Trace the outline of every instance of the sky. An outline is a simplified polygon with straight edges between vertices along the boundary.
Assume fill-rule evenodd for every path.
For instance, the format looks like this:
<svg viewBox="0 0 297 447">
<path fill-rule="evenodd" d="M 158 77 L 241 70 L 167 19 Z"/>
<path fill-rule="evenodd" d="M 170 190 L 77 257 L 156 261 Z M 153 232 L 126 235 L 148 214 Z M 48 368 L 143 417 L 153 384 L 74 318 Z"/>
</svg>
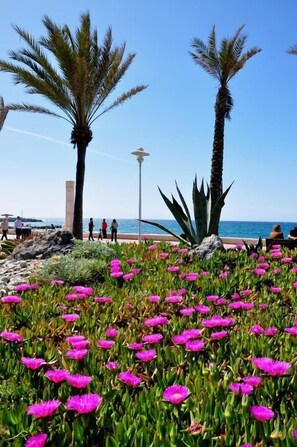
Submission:
<svg viewBox="0 0 297 447">
<path fill-rule="evenodd" d="M 172 217 L 158 191 L 158 185 L 166 195 L 176 195 L 175 180 L 192 210 L 192 184 L 196 174 L 200 183 L 203 178 L 209 182 L 214 128 L 214 106 L 218 83 L 194 63 L 189 53 L 192 39 L 196 37 L 206 42 L 214 24 L 218 41 L 233 34 L 242 24 L 248 37 L 245 51 L 256 45 L 263 50 L 247 62 L 244 68 L 229 83 L 234 102 L 231 119 L 225 123 L 224 189 L 234 181 L 222 213 L 222 220 L 281 221 L 297 222 L 297 162 L 296 139 L 297 117 L 297 56 L 287 54 L 286 50 L 297 41 L 297 3 L 293 0 L 224 0 L 102 0 L 69 0 L 40 2 L 36 0 L 16 1 L 2 7 L 0 18 L 0 58 L 9 60 L 8 52 L 22 47 L 23 43 L 11 25 L 18 25 L 37 39 L 46 34 L 41 19 L 46 14 L 59 25 L 67 24 L 73 32 L 79 24 L 80 13 L 89 11 L 101 43 L 108 26 L 112 27 L 115 45 L 126 42 L 126 53 L 137 53 L 134 61 L 117 88 L 113 99 L 134 86 L 145 84 L 149 87 L 121 106 L 105 114 L 93 124 L 93 139 L 87 150 L 84 197 L 84 217 L 138 218 L 138 162 L 131 152 L 141 147 L 150 154 L 142 164 L 142 217 L 146 219 L 164 219 Z M 17 112 L 9 112 L 0 135 L 1 166 L 0 171 L 0 213 L 20 214 L 25 217 L 65 217 L 65 180 L 75 180 L 76 152 L 70 143 L 71 126 L 66 121 L 50 116 Z M 36 95 L 28 95 L 22 85 L 14 85 L 10 74 L 0 72 L 0 93 L 6 105 L 11 102 L 37 104 L 53 109 L 50 103 Z"/>
</svg>

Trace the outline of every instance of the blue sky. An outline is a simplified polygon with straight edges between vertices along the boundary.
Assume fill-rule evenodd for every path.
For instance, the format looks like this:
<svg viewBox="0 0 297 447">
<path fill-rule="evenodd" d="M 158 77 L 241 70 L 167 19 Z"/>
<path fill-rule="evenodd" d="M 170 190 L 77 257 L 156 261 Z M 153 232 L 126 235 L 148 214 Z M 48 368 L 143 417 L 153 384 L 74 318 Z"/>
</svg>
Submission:
<svg viewBox="0 0 297 447">
<path fill-rule="evenodd" d="M 193 178 L 209 180 L 213 137 L 215 97 L 218 83 L 194 63 L 189 55 L 191 38 L 196 37 L 206 41 L 212 26 L 216 25 L 218 39 L 232 35 L 242 23 L 248 36 L 247 48 L 254 46 L 262 47 L 262 52 L 251 59 L 230 83 L 234 104 L 231 121 L 225 124 L 224 187 L 235 181 L 226 201 L 221 217 L 225 220 L 297 221 L 296 191 L 297 65 L 297 57 L 286 54 L 286 49 L 297 41 L 297 3 L 292 0 L 256 1 L 210 0 L 206 2 L 198 0 L 70 0 L 43 2 L 18 0 L 7 4 L 1 11 L 0 22 L 1 33 L 0 58 L 8 59 L 8 50 L 17 49 L 23 45 L 10 24 L 17 24 L 37 38 L 45 33 L 40 19 L 45 14 L 59 24 L 68 24 L 72 31 L 78 25 L 80 13 L 90 10 L 93 23 L 102 39 L 108 26 L 112 26 L 115 44 L 126 42 L 127 52 L 137 52 L 136 58 L 116 91 L 118 95 L 137 84 L 150 84 L 146 90 L 96 121 L 93 126 L 94 137 L 87 154 L 84 196 L 84 217 L 101 216 L 121 218 L 136 218 L 138 214 L 138 164 L 130 152 L 142 147 L 151 154 L 143 163 L 143 218 L 171 218 L 156 186 L 168 195 L 175 192 L 175 179 L 190 204 Z M 76 153 L 69 143 L 71 126 L 63 120 L 42 115 L 10 112 L 0 135 L 1 168 L 0 183 L 1 190 L 0 211 L 32 217 L 42 216 L 63 217 L 65 206 L 65 181 L 75 179 Z M 6 103 L 22 101 L 50 106 L 38 97 L 26 94 L 23 87 L 13 85 L 11 75 L 0 72 L 0 93 Z"/>
</svg>

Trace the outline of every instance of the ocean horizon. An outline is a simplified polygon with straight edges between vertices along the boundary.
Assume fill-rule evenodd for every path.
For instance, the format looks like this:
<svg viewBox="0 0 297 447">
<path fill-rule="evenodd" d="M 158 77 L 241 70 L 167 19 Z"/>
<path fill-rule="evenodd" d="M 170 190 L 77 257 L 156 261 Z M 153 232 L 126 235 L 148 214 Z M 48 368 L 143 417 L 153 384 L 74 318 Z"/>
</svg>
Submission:
<svg viewBox="0 0 297 447">
<path fill-rule="evenodd" d="M 254 221 L 223 221 L 220 222 L 219 233 L 220 237 L 251 238 L 267 238 L 272 230 L 273 225 L 277 223 L 280 224 L 285 237 L 286 238 L 291 228 L 297 226 L 297 222 L 288 222 Z M 119 233 L 136 234 L 138 233 L 138 219 L 126 219 L 118 218 L 117 221 L 119 225 L 118 231 Z M 25 225 L 29 225 L 33 227 L 49 227 L 53 225 L 56 227 L 60 227 L 65 223 L 65 218 L 40 217 L 41 222 L 26 222 Z M 165 226 L 176 234 L 180 234 L 183 232 L 175 220 L 171 219 L 147 219 Z M 142 223 L 142 235 L 159 234 L 166 234 L 165 232 L 152 225 Z M 94 217 L 93 220 L 95 225 L 94 232 L 97 232 L 101 226 L 102 217 Z M 88 226 L 89 218 L 85 218 L 83 221 L 83 231 L 88 232 Z M 113 218 L 106 218 L 108 228 Z"/>
</svg>

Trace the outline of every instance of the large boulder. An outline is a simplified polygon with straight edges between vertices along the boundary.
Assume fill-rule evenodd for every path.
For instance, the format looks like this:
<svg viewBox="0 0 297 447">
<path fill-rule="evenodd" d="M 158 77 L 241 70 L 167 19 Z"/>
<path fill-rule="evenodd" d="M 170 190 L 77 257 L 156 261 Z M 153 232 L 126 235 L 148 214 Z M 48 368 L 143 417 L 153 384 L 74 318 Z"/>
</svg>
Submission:
<svg viewBox="0 0 297 447">
<path fill-rule="evenodd" d="M 209 259 L 213 256 L 216 251 L 225 251 L 225 249 L 222 240 L 216 235 L 211 235 L 211 236 L 204 238 L 199 246 L 196 247 L 189 251 L 189 256 L 192 257 L 198 257 L 201 259 Z"/>
<path fill-rule="evenodd" d="M 73 249 L 74 238 L 71 232 L 67 231 L 56 231 L 52 232 L 47 232 L 39 234 L 35 236 L 31 239 L 26 240 L 15 248 L 11 256 L 16 260 L 35 259 L 37 257 L 43 259 L 49 258 L 55 255 L 64 255 L 69 253 Z"/>
</svg>

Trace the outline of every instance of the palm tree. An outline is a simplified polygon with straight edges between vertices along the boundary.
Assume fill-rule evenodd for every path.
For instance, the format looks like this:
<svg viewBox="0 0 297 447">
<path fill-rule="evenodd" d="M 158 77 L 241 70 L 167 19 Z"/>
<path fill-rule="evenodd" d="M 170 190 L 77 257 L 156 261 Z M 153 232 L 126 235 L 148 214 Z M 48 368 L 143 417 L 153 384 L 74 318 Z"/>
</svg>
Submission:
<svg viewBox="0 0 297 447">
<path fill-rule="evenodd" d="M 232 38 L 223 38 L 218 49 L 217 47 L 215 26 L 213 26 L 207 44 L 197 38 L 193 38 L 191 45 L 193 52 L 189 52 L 195 62 L 204 70 L 214 78 L 219 81 L 219 88 L 216 96 L 215 109 L 215 121 L 210 184 L 212 203 L 212 211 L 217 201 L 223 192 L 222 180 L 223 176 L 224 136 L 225 119 L 230 119 L 230 115 L 233 105 L 233 101 L 228 84 L 238 71 L 243 68 L 248 59 L 262 50 L 255 46 L 243 54 L 244 47 L 247 40 L 247 35 L 242 34 L 243 26 L 238 29 Z"/>
<path fill-rule="evenodd" d="M 4 102 L 3 97 L 0 96 L 0 131 L 1 131 L 3 126 L 8 113 L 8 108 L 4 106 Z"/>
<path fill-rule="evenodd" d="M 129 54 L 124 58 L 125 44 L 113 47 L 111 27 L 107 30 L 101 46 L 99 45 L 97 31 L 91 29 L 91 22 L 89 13 L 83 13 L 80 18 L 80 26 L 73 35 L 67 25 L 61 26 L 56 25 L 48 16 L 44 16 L 42 20 L 47 32 L 46 36 L 37 41 L 28 32 L 14 25 L 15 32 L 25 41 L 27 48 L 9 52 L 10 58 L 18 64 L 0 60 L 0 71 L 12 73 L 14 77 L 14 84 L 23 84 L 28 94 L 37 94 L 43 96 L 59 109 L 59 113 L 42 106 L 26 104 L 11 104 L 7 106 L 8 110 L 12 110 L 41 113 L 65 119 L 72 125 L 71 142 L 77 150 L 76 182 L 73 229 L 73 234 L 76 238 L 83 239 L 83 194 L 86 150 L 92 139 L 92 133 L 91 126 L 95 120 L 108 111 L 121 104 L 147 87 L 143 85 L 137 86 L 122 94 L 109 105 L 105 105 L 106 100 L 115 89 L 134 59 L 135 54 Z"/>
</svg>

